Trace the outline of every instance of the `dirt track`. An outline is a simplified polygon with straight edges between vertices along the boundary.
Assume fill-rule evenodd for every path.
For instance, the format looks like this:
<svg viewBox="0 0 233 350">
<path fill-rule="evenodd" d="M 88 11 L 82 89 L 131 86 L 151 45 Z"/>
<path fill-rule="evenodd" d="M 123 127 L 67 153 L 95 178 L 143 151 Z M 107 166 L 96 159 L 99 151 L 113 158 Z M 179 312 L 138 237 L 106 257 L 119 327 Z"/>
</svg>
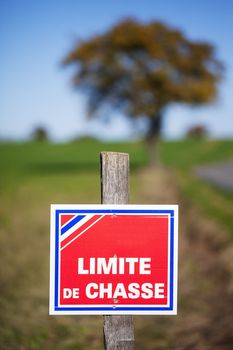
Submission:
<svg viewBox="0 0 233 350">
<path fill-rule="evenodd" d="M 233 339 L 233 264 L 233 247 L 229 232 L 226 232 L 213 221 L 202 216 L 200 212 L 181 196 L 179 191 L 175 184 L 174 177 L 163 170 L 155 173 L 149 170 L 141 172 L 141 190 L 145 203 L 178 203 L 180 207 L 179 252 L 179 291 L 178 316 L 165 318 L 155 316 L 153 322 L 147 318 L 137 320 L 136 327 L 140 326 L 137 349 L 144 349 L 145 339 L 153 334 L 154 341 L 148 349 L 169 349 L 228 350 L 232 349 Z"/>
</svg>

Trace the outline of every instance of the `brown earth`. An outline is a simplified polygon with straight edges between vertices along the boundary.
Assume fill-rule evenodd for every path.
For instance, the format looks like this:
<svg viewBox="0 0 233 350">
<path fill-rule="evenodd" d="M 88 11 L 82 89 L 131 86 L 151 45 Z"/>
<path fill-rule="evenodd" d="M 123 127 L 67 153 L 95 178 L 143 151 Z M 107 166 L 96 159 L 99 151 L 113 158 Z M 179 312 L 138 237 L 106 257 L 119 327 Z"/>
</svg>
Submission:
<svg viewBox="0 0 233 350">
<path fill-rule="evenodd" d="M 183 195 L 178 187 L 175 175 L 164 170 L 156 171 L 145 169 L 137 175 L 132 175 L 133 189 L 131 202 L 152 204 L 161 203 L 180 204 L 179 249 L 179 295 L 177 316 L 135 316 L 136 350 L 166 350 L 170 349 L 185 350 L 231 350 L 233 342 L 233 245 L 230 234 L 221 227 L 212 219 L 207 218 L 188 200 Z M 21 186 L 9 196 L 3 200 L 0 209 L 1 218 L 0 229 L 0 350 L 32 350 L 43 349 L 54 350 L 86 350 L 103 348 L 102 329 L 102 317 L 94 316 L 87 317 L 59 316 L 53 317 L 48 315 L 49 253 L 49 233 L 48 222 L 49 202 L 52 197 L 54 202 L 76 202 L 77 194 L 72 192 L 72 196 L 58 194 L 56 188 L 48 187 L 52 192 L 46 197 L 46 183 L 35 180 Z M 99 194 L 92 191 L 89 199 L 85 193 L 85 200 L 89 202 L 98 202 Z"/>
<path fill-rule="evenodd" d="M 212 220 L 207 218 L 185 198 L 181 194 L 178 187 L 174 185 L 174 175 L 164 170 L 157 171 L 145 170 L 140 173 L 140 190 L 144 203 L 162 203 L 179 204 L 179 262 L 178 315 L 171 317 L 136 317 L 137 349 L 183 349 L 212 350 L 216 349 L 229 350 L 233 348 L 233 248 L 229 233 L 225 231 Z"/>
</svg>

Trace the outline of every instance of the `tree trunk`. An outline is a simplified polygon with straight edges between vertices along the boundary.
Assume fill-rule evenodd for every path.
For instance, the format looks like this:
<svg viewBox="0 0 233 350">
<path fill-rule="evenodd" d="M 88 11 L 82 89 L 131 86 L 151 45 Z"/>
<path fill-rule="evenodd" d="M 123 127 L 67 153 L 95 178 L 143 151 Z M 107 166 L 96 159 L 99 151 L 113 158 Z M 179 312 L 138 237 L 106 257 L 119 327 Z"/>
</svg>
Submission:
<svg viewBox="0 0 233 350">
<path fill-rule="evenodd" d="M 149 165 L 152 167 L 157 167 L 160 165 L 159 148 L 159 142 L 161 127 L 162 117 L 161 113 L 157 113 L 154 117 L 150 119 L 150 124 L 148 132 L 145 139 L 147 146 L 148 151 Z"/>
</svg>

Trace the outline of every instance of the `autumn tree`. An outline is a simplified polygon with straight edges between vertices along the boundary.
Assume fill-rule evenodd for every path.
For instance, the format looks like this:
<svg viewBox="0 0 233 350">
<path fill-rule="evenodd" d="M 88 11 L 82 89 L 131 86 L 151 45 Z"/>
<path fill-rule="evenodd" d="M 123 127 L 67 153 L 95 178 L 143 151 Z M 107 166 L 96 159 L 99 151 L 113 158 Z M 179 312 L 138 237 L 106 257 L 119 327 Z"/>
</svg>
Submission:
<svg viewBox="0 0 233 350">
<path fill-rule="evenodd" d="M 155 165 L 157 161 L 156 150 L 157 142 L 159 138 L 164 109 L 172 103 L 186 103 L 196 105 L 207 104 L 215 99 L 217 84 L 221 76 L 222 66 L 216 58 L 213 46 L 207 43 L 189 40 L 181 31 L 172 28 L 160 22 L 141 23 L 133 19 L 128 19 L 120 22 L 102 34 L 93 37 L 87 40 L 78 42 L 64 60 L 65 65 L 75 65 L 76 69 L 73 79 L 74 86 L 87 93 L 89 106 L 90 114 L 96 116 L 99 109 L 106 106 L 110 106 L 123 112 L 129 117 L 134 118 L 145 115 L 149 121 L 149 128 L 145 139 L 148 144 L 150 163 Z"/>
</svg>

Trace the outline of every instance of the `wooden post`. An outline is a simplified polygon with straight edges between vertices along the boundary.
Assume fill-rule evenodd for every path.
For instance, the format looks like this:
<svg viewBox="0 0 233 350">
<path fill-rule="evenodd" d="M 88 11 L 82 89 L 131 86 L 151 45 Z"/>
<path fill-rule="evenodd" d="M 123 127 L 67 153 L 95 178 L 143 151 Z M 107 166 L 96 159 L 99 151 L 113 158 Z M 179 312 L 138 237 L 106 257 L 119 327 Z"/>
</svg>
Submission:
<svg viewBox="0 0 233 350">
<path fill-rule="evenodd" d="M 129 170 L 129 155 L 125 153 L 101 152 L 100 159 L 101 157 L 101 204 L 128 204 L 129 196 L 128 184 Z M 115 315 L 113 316 L 104 316 L 104 344 L 106 350 L 134 350 L 134 336 L 133 317 L 129 315 Z"/>
</svg>

